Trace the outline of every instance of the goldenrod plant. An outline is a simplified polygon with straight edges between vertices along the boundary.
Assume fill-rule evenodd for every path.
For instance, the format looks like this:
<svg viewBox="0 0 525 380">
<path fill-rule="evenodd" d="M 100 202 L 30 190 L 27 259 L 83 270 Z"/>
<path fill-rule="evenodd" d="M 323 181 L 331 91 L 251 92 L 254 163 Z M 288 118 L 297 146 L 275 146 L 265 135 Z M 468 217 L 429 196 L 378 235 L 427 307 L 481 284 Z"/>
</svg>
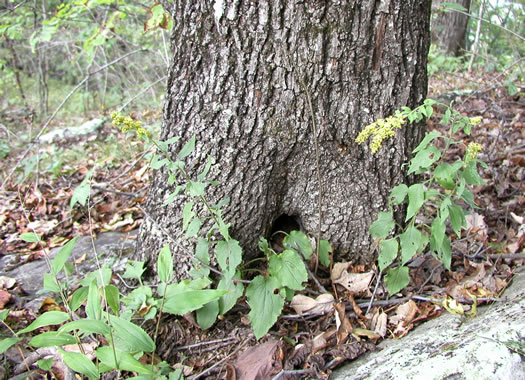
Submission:
<svg viewBox="0 0 525 380">
<path fill-rule="evenodd" d="M 451 265 L 451 231 L 460 238 L 462 228 L 466 227 L 465 209 L 476 208 L 473 195 L 467 186 L 485 184 L 478 172 L 478 165 L 487 166 L 477 158 L 482 148 L 480 144 L 473 142 L 468 144 L 464 157 L 450 164 L 443 160 L 450 148 L 463 142 L 454 139 L 453 135 L 462 129 L 465 134 L 470 135 L 471 127 L 481 122 L 481 118 L 468 118 L 455 111 L 449 106 L 441 104 L 446 109 L 441 119 L 440 123 L 451 127 L 448 136 L 435 131 L 428 132 L 413 152 L 414 156 L 408 164 L 407 174 L 415 174 L 420 181 L 408 186 L 402 183 L 394 187 L 389 196 L 388 211 L 380 212 L 370 228 L 370 232 L 373 238 L 377 239 L 379 250 L 378 265 L 381 272 L 386 271 L 385 284 L 390 294 L 397 293 L 408 285 L 410 280 L 407 263 L 417 255 L 429 250 L 449 270 Z M 407 122 L 420 122 L 424 117 L 429 118 L 433 115 L 433 106 L 438 103 L 427 98 L 422 105 L 412 110 L 406 106 L 396 111 L 394 115 L 366 126 L 356 139 L 356 142 L 362 144 L 371 136 L 370 150 L 375 153 L 379 150 L 383 141 L 394 135 L 394 130 L 402 127 Z M 406 206 L 406 213 L 403 225 L 395 224 L 394 213 L 400 205 Z M 441 149 L 431 143 L 439 139 L 443 140 L 445 146 Z M 418 216 L 430 213 L 430 220 Z"/>
</svg>

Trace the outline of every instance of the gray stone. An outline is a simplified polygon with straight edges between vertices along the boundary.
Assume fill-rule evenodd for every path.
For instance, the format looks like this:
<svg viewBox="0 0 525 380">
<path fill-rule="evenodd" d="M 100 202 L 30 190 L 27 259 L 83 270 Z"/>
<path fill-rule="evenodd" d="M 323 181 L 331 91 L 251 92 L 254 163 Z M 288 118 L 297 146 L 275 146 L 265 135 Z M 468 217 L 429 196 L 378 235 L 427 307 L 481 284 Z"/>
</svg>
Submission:
<svg viewBox="0 0 525 380">
<path fill-rule="evenodd" d="M 135 244 L 135 238 L 138 232 L 135 230 L 127 233 L 111 232 L 102 233 L 97 237 L 93 244 L 90 236 L 85 236 L 79 237 L 75 245 L 68 261 L 72 262 L 76 260 L 82 261 L 75 265 L 75 271 L 68 280 L 73 282 L 81 278 L 90 272 L 97 269 L 97 264 L 95 260 L 95 251 L 99 260 L 99 264 L 102 266 L 106 264 L 111 266 L 114 271 L 122 271 L 127 261 L 127 256 L 134 250 Z M 18 284 L 28 293 L 27 298 L 38 301 L 35 297 L 36 293 L 42 289 L 44 273 L 49 273 L 48 267 L 44 259 L 35 260 L 18 266 L 12 269 L 8 262 L 13 258 L 9 256 L 3 256 L 0 261 L 0 276 L 5 276 L 16 279 Z M 49 257 L 53 259 L 62 247 L 51 249 Z M 63 271 L 57 278 L 64 280 Z M 80 260 L 84 254 L 86 254 L 85 260 Z"/>
<path fill-rule="evenodd" d="M 474 380 L 491 379 L 499 379 L 520 380 L 525 379 L 525 358 L 507 347 L 503 342 L 516 342 L 521 344 L 522 353 L 525 346 L 525 272 L 518 273 L 504 295 L 510 301 L 479 307 L 477 316 L 471 319 L 450 314 L 445 314 L 421 325 L 406 336 L 398 340 L 385 340 L 380 345 L 381 351 L 370 353 L 344 366 L 333 373 L 331 380 L 370 379 L 470 379 Z"/>
<path fill-rule="evenodd" d="M 96 132 L 104 123 L 105 119 L 100 119 L 96 118 L 88 121 L 79 126 L 56 129 L 40 136 L 39 141 L 43 143 L 51 143 L 57 140 L 64 140 L 70 138 L 84 135 L 88 135 Z"/>
</svg>

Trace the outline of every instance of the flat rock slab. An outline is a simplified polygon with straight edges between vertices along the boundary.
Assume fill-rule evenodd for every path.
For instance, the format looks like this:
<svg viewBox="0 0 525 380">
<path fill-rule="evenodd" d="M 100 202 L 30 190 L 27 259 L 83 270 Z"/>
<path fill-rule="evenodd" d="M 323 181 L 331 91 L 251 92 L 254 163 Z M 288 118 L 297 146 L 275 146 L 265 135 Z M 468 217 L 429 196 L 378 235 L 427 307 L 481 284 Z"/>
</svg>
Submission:
<svg viewBox="0 0 525 380">
<path fill-rule="evenodd" d="M 338 380 L 363 379 L 466 379 L 471 380 L 496 379 L 525 380 L 525 358 L 508 347 L 520 343 L 522 353 L 525 346 L 525 270 L 516 275 L 503 296 L 510 301 L 479 307 L 477 316 L 471 319 L 450 314 L 445 314 L 421 325 L 404 337 L 397 340 L 385 340 L 379 346 L 383 350 L 370 353 L 334 371 L 331 379 Z"/>
<path fill-rule="evenodd" d="M 75 271 L 69 280 L 73 281 L 98 268 L 95 259 L 95 251 L 101 265 L 109 264 L 114 270 L 122 269 L 127 261 L 127 256 L 134 250 L 135 244 L 135 239 L 138 233 L 138 229 L 127 233 L 111 232 L 102 233 L 92 242 L 91 236 L 85 236 L 79 237 L 68 260 L 69 262 L 78 261 L 79 263 L 75 265 Z M 10 270 L 11 266 L 9 262 L 13 259 L 13 255 L 0 257 L 0 276 L 6 276 L 17 280 L 17 282 L 27 294 L 26 298 L 31 300 L 35 299 L 36 293 L 42 289 L 44 273 L 49 273 L 48 267 L 44 259 L 35 260 L 18 266 Z M 51 260 L 60 251 L 61 247 L 50 250 L 50 256 Z M 64 279 L 63 272 L 61 272 L 58 279 Z"/>
</svg>

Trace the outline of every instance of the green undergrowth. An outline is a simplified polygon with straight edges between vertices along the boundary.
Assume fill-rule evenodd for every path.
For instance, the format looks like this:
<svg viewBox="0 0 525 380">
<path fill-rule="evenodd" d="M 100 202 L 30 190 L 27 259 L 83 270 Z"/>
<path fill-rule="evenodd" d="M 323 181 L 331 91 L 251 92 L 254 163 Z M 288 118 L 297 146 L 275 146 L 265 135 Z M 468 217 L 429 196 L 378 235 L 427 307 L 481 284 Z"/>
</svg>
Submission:
<svg viewBox="0 0 525 380">
<path fill-rule="evenodd" d="M 122 277 L 136 280 L 139 285 L 132 290 L 123 292 L 110 282 L 113 274 L 110 267 L 98 265 L 98 270 L 85 275 L 74 292 L 69 281 L 58 281 L 59 272 L 69 275 L 71 265 L 68 260 L 77 238 L 67 243 L 52 260 L 46 257 L 51 272 L 44 276 L 44 290 L 53 293 L 60 302 L 62 310 L 46 312 L 21 331 L 10 330 L 9 310 L 0 312 L 0 321 L 9 329 L 11 336 L 0 341 L 0 354 L 16 344 L 32 348 L 56 347 L 65 363 L 74 371 L 91 378 L 97 378 L 110 371 L 127 371 L 136 373 L 138 379 L 180 379 L 180 370 L 175 370 L 167 363 L 154 361 L 159 325 L 163 314 L 183 315 L 194 311 L 197 322 L 202 329 L 209 328 L 244 296 L 250 308 L 248 317 L 257 340 L 265 335 L 281 315 L 284 306 L 296 293 L 305 289 L 309 276 L 307 264 L 312 259 L 329 269 L 331 248 L 328 241 L 320 241 L 318 253 L 304 232 L 293 231 L 285 235 L 282 252 L 276 252 L 264 238 L 260 238 L 259 247 L 263 255 L 259 261 L 244 263 L 241 244 L 230 236 L 229 225 L 222 215 L 228 198 L 212 205 L 207 197 L 208 188 L 219 184 L 207 177 L 214 161 L 211 157 L 193 178 L 186 169 L 186 162 L 195 149 L 195 136 L 185 142 L 177 154 L 172 154 L 172 145 L 179 142 L 178 136 L 164 141 L 152 137 L 152 132 L 130 117 L 113 114 L 113 123 L 154 152 L 150 159 L 150 167 L 155 170 L 165 169 L 168 183 L 172 191 L 163 204 L 168 204 L 183 194 L 187 200 L 182 210 L 182 237 L 194 243 L 193 266 L 189 279 L 174 281 L 174 258 L 169 245 L 165 245 L 157 256 L 155 285 L 144 282 L 145 262 L 129 261 Z M 406 174 L 416 175 L 417 181 L 410 185 L 400 184 L 392 189 L 387 211 L 381 212 L 370 228 L 370 233 L 377 241 L 379 270 L 385 273 L 385 285 L 391 295 L 400 291 L 410 282 L 407 263 L 417 255 L 431 252 L 449 270 L 451 262 L 451 235 L 459 237 L 465 224 L 465 209 L 476 207 L 469 186 L 484 183 L 477 171 L 480 146 L 473 143 L 468 146 L 464 157 L 450 164 L 443 161 L 447 151 L 460 142 L 452 137 L 460 130 L 467 135 L 478 120 L 466 118 L 445 105 L 446 110 L 441 117 L 441 123 L 451 128 L 446 136 L 434 130 L 427 134 L 415 150 Z M 433 115 L 435 102 L 428 100 L 414 110 L 404 107 L 389 118 L 378 120 L 364 129 L 356 140 L 361 144 L 370 138 L 372 151 L 377 153 L 385 139 L 392 136 L 407 123 L 418 122 Z M 71 209 L 77 203 L 89 207 L 90 177 L 89 172 L 84 181 L 75 189 L 71 202 Z M 40 237 L 34 232 L 23 233 L 21 238 L 29 242 L 40 243 Z M 155 330 L 149 333 L 141 327 L 145 320 L 154 320 Z M 402 225 L 395 222 L 394 213 L 407 210 Z M 96 342 L 94 353 L 85 351 L 87 341 Z M 63 346 L 78 345 L 78 352 L 68 351 Z M 211 267 L 212 255 L 219 266 Z M 439 148 L 434 144 L 440 139 L 444 148 Z M 41 362 L 39 367 L 44 368 L 50 363 Z M 28 343 L 25 334 L 32 334 Z M 246 274 L 259 273 L 254 277 Z"/>
</svg>

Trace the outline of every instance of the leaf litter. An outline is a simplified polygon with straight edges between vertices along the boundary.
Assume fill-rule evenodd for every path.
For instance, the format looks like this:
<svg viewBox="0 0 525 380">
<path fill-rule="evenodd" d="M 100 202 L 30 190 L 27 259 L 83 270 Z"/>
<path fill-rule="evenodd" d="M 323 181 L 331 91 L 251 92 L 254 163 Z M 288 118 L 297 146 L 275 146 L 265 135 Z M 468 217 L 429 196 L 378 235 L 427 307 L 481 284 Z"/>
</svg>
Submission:
<svg viewBox="0 0 525 380">
<path fill-rule="evenodd" d="M 383 339 L 404 337 L 416 326 L 445 312 L 475 315 L 477 305 L 496 301 L 511 279 L 514 271 L 525 263 L 525 213 L 525 113 L 522 96 L 510 96 L 503 87 L 489 83 L 490 78 L 476 78 L 487 90 L 472 91 L 462 96 L 454 95 L 455 109 L 470 117 L 482 116 L 483 121 L 472 130 L 471 136 L 462 135 L 465 145 L 474 140 L 483 145 L 481 159 L 489 165 L 479 173 L 487 184 L 474 187 L 473 194 L 479 207 L 467 217 L 467 228 L 453 240 L 453 257 L 450 271 L 445 270 L 435 258 L 428 254 L 416 257 L 409 263 L 411 282 L 401 293 L 389 298 L 378 276 L 378 268 L 348 263 L 335 263 L 330 273 L 318 271 L 319 281 L 325 286 L 331 286 L 335 294 L 317 293 L 315 283 L 307 294 L 296 294 L 284 310 L 271 332 L 257 342 L 252 334 L 247 317 L 249 310 L 242 301 L 206 332 L 198 329 L 191 314 L 180 320 L 166 315 L 160 323 L 158 352 L 165 361 L 178 364 L 187 378 L 268 379 L 328 378 L 334 368 L 367 352 L 377 349 L 376 344 Z M 42 258 L 40 244 L 18 239 L 21 233 L 35 231 L 40 235 L 47 248 L 63 245 L 71 236 L 112 230 L 127 231 L 139 227 L 142 216 L 136 205 L 144 202 L 148 180 L 148 168 L 140 161 L 118 162 L 101 167 L 94 171 L 90 196 L 95 205 L 90 224 L 82 206 L 77 205 L 70 211 L 69 204 L 74 189 L 95 166 L 95 154 L 90 152 L 84 161 L 56 176 L 41 172 L 38 179 L 20 184 L 11 181 L 6 184 L 0 200 L 0 254 L 16 256 L 8 265 L 21 265 L 25 262 Z M 22 291 L 14 279 L 3 276 L 0 280 L 0 308 L 12 308 Z M 28 326 L 38 315 L 23 306 L 7 315 L 11 325 L 18 329 Z M 444 77 L 442 81 L 433 79 L 430 87 L 438 94 L 447 93 L 451 82 L 459 90 L 472 80 L 460 82 L 457 77 Z M 52 370 L 58 378 L 68 371 L 52 351 L 40 350 L 57 363 Z M 17 365 L 23 361 L 13 346 L 4 355 Z M 60 305 L 46 299 L 41 305 L 42 310 L 60 310 Z M 465 153 L 461 144 L 445 158 L 451 161 Z M 428 131 L 441 129 L 436 118 L 428 121 Z M 1 162 L 6 165 L 17 161 L 12 158 Z M 21 201 L 30 216 L 26 220 Z M 125 178 L 118 176 L 124 172 L 129 173 Z"/>
</svg>

